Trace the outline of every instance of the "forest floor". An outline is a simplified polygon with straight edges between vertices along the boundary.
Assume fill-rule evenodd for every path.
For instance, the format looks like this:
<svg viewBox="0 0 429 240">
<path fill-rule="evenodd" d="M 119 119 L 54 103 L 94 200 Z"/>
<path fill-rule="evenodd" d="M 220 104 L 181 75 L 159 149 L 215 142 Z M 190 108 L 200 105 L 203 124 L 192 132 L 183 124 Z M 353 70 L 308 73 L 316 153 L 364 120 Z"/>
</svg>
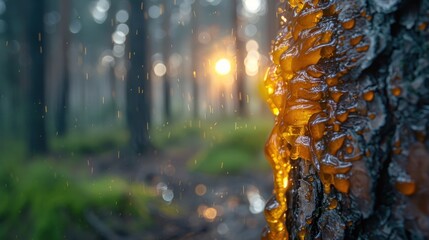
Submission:
<svg viewBox="0 0 429 240">
<path fill-rule="evenodd" d="M 271 196 L 272 178 L 269 172 L 245 172 L 233 175 L 226 172 L 222 176 L 205 174 L 191 171 L 188 166 L 202 147 L 200 142 L 195 141 L 188 144 L 159 150 L 140 156 L 124 153 L 107 154 L 91 158 L 91 171 L 95 176 L 109 174 L 118 175 L 131 182 L 143 183 L 156 189 L 159 197 L 158 201 L 175 208 L 176 216 L 172 217 L 163 216 L 157 209 L 151 209 L 151 216 L 155 224 L 149 229 L 123 233 L 124 239 L 260 239 L 260 234 L 265 224 L 262 210 L 267 199 Z M 118 239 L 114 237 L 110 239 Z"/>
</svg>

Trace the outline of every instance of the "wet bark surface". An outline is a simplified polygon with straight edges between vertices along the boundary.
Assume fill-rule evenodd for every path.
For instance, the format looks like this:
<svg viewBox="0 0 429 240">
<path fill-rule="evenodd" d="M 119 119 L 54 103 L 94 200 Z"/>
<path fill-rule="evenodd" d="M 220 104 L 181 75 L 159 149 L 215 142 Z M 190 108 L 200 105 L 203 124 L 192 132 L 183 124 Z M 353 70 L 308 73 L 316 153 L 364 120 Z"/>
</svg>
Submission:
<svg viewBox="0 0 429 240">
<path fill-rule="evenodd" d="M 429 193 L 427 181 L 429 174 L 429 160 L 427 135 L 429 111 L 428 91 L 429 81 L 429 1 L 372 0 L 348 1 L 295 1 L 291 0 L 281 5 L 284 21 L 273 50 L 274 65 L 267 86 L 275 88 L 269 103 L 277 117 L 276 126 L 267 147 L 267 154 L 273 166 L 284 163 L 288 172 L 288 182 L 286 190 L 276 186 L 276 198 L 267 204 L 268 228 L 263 235 L 269 239 L 294 239 L 429 239 Z M 284 209 L 285 229 L 277 223 L 283 221 L 281 216 L 276 218 L 276 209 Z M 303 106 L 303 101 L 312 107 L 302 108 L 301 116 L 292 112 Z M 302 130 L 299 134 L 288 132 L 289 127 Z M 276 178 L 285 177 L 277 174 L 274 183 L 281 183 Z M 283 193 L 288 201 L 281 202 Z M 309 23 L 308 18 L 317 19 Z M 285 152 L 274 150 L 274 146 Z M 304 84 L 311 82 L 311 87 Z"/>
</svg>

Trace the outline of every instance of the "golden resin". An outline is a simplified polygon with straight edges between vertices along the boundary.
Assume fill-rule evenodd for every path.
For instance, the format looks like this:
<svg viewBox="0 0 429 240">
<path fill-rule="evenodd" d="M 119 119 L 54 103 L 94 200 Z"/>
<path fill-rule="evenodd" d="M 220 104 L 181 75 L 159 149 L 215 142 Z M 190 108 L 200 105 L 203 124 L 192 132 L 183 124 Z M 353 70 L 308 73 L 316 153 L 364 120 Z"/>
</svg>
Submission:
<svg viewBox="0 0 429 240">
<path fill-rule="evenodd" d="M 332 187 L 339 192 L 348 194 L 350 186 L 348 174 L 352 167 L 351 161 L 361 160 L 363 153 L 356 147 L 357 141 L 342 131 L 342 123 L 347 122 L 351 114 L 356 114 L 356 108 L 352 107 L 348 109 L 337 109 L 338 104 L 347 93 L 341 87 L 344 77 L 369 48 L 363 34 L 354 30 L 358 22 L 353 18 L 345 20 L 339 19 L 336 1 L 322 2 L 315 0 L 284 0 L 285 9 L 280 9 L 281 29 L 273 45 L 271 55 L 273 65 L 267 72 L 265 79 L 268 105 L 275 117 L 275 125 L 267 142 L 265 150 L 266 156 L 273 169 L 274 181 L 274 197 L 266 204 L 265 215 L 268 225 L 261 238 L 274 240 L 289 239 L 289 234 L 286 226 L 287 202 L 286 193 L 290 182 L 289 173 L 295 160 L 302 161 L 317 162 L 317 169 L 326 193 L 332 192 Z M 367 101 L 372 101 L 375 94 L 371 91 L 363 94 L 362 98 Z M 334 198 L 328 208 L 335 209 L 339 203 Z M 306 232 L 303 228 L 296 236 L 300 239 L 304 239 Z M 331 68 L 336 70 L 335 75 L 328 69 L 331 63 L 337 64 Z M 337 34 L 345 31 L 355 31 L 349 34 Z M 359 14 L 358 18 L 367 19 Z M 352 56 L 348 57 L 347 52 L 351 52 Z M 333 24 L 326 24 L 329 20 Z"/>
<path fill-rule="evenodd" d="M 402 92 L 400 87 L 396 87 L 392 89 L 392 94 L 397 97 L 401 95 L 401 91 Z"/>
<path fill-rule="evenodd" d="M 367 91 L 369 92 L 365 92 L 363 95 L 364 100 L 367 101 L 372 101 L 374 98 L 374 92 L 372 91 Z"/>
<path fill-rule="evenodd" d="M 328 209 L 329 207 L 329 210 L 333 210 L 333 209 L 337 208 L 338 204 L 338 200 L 334 199 L 331 199 Z"/>
<path fill-rule="evenodd" d="M 395 185 L 396 189 L 400 192 L 405 195 L 411 195 L 415 193 L 416 189 L 416 185 L 414 181 L 397 181 Z"/>
</svg>

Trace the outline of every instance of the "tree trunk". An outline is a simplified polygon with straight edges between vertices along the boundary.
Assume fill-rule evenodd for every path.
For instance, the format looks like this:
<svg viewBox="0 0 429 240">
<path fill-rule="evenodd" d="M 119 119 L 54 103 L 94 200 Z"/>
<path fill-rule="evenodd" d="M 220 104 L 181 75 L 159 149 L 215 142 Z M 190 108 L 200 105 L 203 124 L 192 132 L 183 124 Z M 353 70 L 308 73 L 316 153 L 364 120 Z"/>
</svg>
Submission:
<svg viewBox="0 0 429 240">
<path fill-rule="evenodd" d="M 28 136 L 27 141 L 30 154 L 36 154 L 45 153 L 47 150 L 47 140 L 45 122 L 47 106 L 45 100 L 45 44 L 46 42 L 44 28 L 44 1 L 34 2 L 32 1 L 24 4 L 27 8 L 27 17 L 32 20 L 25 23 L 25 29 L 28 34 L 25 40 L 25 44 L 28 49 L 28 67 L 26 72 L 24 73 L 28 79 L 28 103 L 27 118 Z"/>
<path fill-rule="evenodd" d="M 7 41 L 6 54 L 7 60 L 5 66 L 5 78 L 10 88 L 8 89 L 2 89 L 7 91 L 10 96 L 10 99 L 7 108 L 10 109 L 9 114 L 5 114 L 3 115 L 7 123 L 4 136 L 15 136 L 13 137 L 22 136 L 26 131 L 22 130 L 28 122 L 22 121 L 24 113 L 26 114 L 24 107 L 27 101 L 26 95 L 19 73 L 22 66 L 19 61 L 20 55 L 19 51 L 12 45 L 14 39 L 19 39 L 21 36 L 20 28 L 16 27 L 17 25 L 21 27 L 22 25 L 17 16 L 19 11 L 22 11 L 16 2 L 9 2 L 5 4 L 7 9 L 4 14 L 4 18 L 7 24 L 5 34 Z"/>
<path fill-rule="evenodd" d="M 265 82 L 270 97 L 268 103 L 276 117 L 275 126 L 266 147 L 267 156 L 274 170 L 275 195 L 267 204 L 265 213 L 268 225 L 263 234 L 263 239 L 429 239 L 429 159 L 427 134 L 429 114 L 429 31 L 427 25 L 429 21 L 429 2 L 422 0 L 409 1 L 401 0 L 390 1 L 364 0 L 308 1 L 304 4 L 290 0 L 280 6 L 285 10 L 280 37 L 274 46 L 273 59 L 274 63 Z"/>
<path fill-rule="evenodd" d="M 170 66 L 169 61 L 171 54 L 172 43 L 170 33 L 170 26 L 171 8 L 170 3 L 172 1 L 166 0 L 168 1 L 164 1 L 163 25 L 163 27 L 166 35 L 165 35 L 163 43 L 164 45 L 163 53 L 164 63 L 167 68 L 167 72 L 164 76 L 164 87 L 163 85 L 164 91 L 164 117 L 166 122 L 171 122 L 171 96 L 170 71 Z"/>
<path fill-rule="evenodd" d="M 233 4 L 233 24 L 235 24 L 233 28 L 233 32 L 235 37 L 236 57 L 236 87 L 237 95 L 236 93 L 237 103 L 237 111 L 240 116 L 246 116 L 246 104 L 247 96 L 245 84 L 246 77 L 244 60 L 246 55 L 246 50 L 245 45 L 246 45 L 241 34 L 243 26 L 243 22 L 238 12 L 239 6 L 241 1 L 236 0 Z"/>
<path fill-rule="evenodd" d="M 199 95 L 199 83 L 198 78 L 200 74 L 198 71 L 199 69 L 199 53 L 200 47 L 198 39 L 198 30 L 199 23 L 198 25 L 199 11 L 199 2 L 195 1 L 192 5 L 192 44 L 191 48 L 192 54 L 192 69 L 193 73 L 192 74 L 193 78 L 192 87 L 192 93 L 193 115 L 194 119 L 199 119 L 199 100 L 200 102 Z"/>
<path fill-rule="evenodd" d="M 61 136 L 65 135 L 67 128 L 67 119 L 69 91 L 70 78 L 69 67 L 69 57 L 70 35 L 69 27 L 70 15 L 70 0 L 64 0 L 60 2 L 61 6 L 61 35 L 60 39 L 62 52 L 60 53 L 61 59 L 60 61 L 62 70 L 61 71 L 61 81 L 59 95 L 58 104 L 56 114 L 56 130 L 58 135 Z"/>
<path fill-rule="evenodd" d="M 147 25 L 147 21 L 143 8 L 146 7 L 146 1 L 141 1 L 133 0 L 129 2 L 131 7 L 130 18 L 130 26 L 129 43 L 130 59 L 131 65 L 127 77 L 127 121 L 130 132 L 132 146 L 138 154 L 147 151 L 151 147 L 149 131 L 151 120 L 151 85 L 149 75 L 150 68 L 148 58 L 149 51 L 146 47 L 148 42 Z"/>
<path fill-rule="evenodd" d="M 276 1 L 267 1 L 267 12 L 266 19 L 267 23 L 266 24 L 268 35 L 268 41 L 267 39 L 268 45 L 266 51 L 267 52 L 271 51 L 272 40 L 273 42 L 278 31 L 279 27 L 277 15 L 277 10 L 278 2 Z"/>
</svg>

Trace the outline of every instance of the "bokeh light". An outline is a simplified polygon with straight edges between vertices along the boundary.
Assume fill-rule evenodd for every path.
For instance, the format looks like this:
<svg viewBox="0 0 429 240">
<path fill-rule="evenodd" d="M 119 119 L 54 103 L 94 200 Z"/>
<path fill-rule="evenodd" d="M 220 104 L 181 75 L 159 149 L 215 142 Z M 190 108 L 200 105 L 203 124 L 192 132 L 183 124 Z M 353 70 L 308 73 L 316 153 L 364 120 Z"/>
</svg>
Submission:
<svg viewBox="0 0 429 240">
<path fill-rule="evenodd" d="M 160 63 L 156 63 L 153 70 L 154 70 L 155 75 L 159 77 L 163 77 L 166 74 L 167 70 L 167 69 L 164 63 L 158 62 Z"/>
<path fill-rule="evenodd" d="M 203 184 L 198 184 L 195 188 L 195 192 L 198 196 L 202 196 L 206 194 L 207 190 L 207 187 Z"/>
<path fill-rule="evenodd" d="M 231 64 L 229 60 L 225 58 L 220 58 L 216 63 L 215 68 L 216 72 L 220 75 L 226 75 L 230 73 L 231 69 Z"/>
<path fill-rule="evenodd" d="M 209 221 L 213 221 L 217 216 L 217 214 L 218 214 L 216 209 L 211 207 L 212 208 L 209 208 L 205 209 L 205 210 L 203 214 L 204 218 Z"/>
<path fill-rule="evenodd" d="M 262 1 L 260 0 L 243 0 L 243 5 L 247 12 L 254 14 L 258 13 L 262 8 Z"/>
</svg>

